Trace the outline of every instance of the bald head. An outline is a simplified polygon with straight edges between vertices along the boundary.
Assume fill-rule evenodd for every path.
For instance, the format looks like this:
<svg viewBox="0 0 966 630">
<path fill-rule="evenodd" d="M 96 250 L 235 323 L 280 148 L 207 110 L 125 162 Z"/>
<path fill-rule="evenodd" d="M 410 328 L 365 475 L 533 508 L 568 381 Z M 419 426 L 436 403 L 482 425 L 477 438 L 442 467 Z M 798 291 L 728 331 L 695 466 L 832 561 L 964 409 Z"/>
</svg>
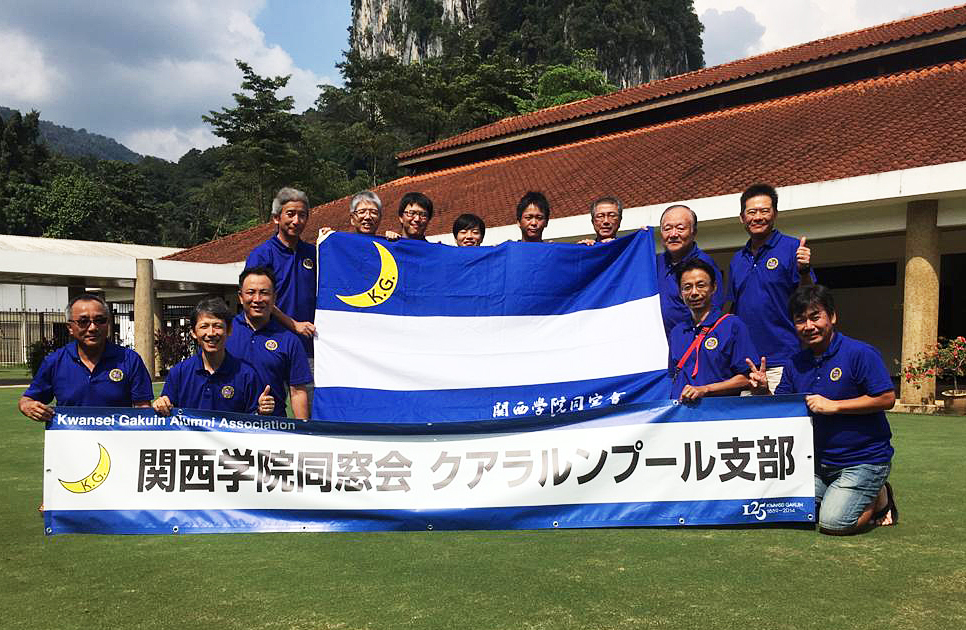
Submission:
<svg viewBox="0 0 966 630">
<path fill-rule="evenodd" d="M 693 246 L 697 225 L 696 215 L 689 207 L 682 205 L 671 205 L 662 214 L 660 224 L 661 237 L 665 248 L 673 260 L 679 260 Z"/>
</svg>

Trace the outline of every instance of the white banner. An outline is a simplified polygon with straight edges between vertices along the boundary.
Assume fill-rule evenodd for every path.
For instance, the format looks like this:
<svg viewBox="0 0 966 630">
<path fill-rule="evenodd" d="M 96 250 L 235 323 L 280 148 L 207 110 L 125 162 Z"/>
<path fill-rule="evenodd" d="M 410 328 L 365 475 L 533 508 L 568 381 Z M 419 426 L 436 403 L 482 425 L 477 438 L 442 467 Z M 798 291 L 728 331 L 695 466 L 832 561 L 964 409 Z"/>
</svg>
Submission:
<svg viewBox="0 0 966 630">
<path fill-rule="evenodd" d="M 494 432 L 350 434 L 361 427 L 350 426 L 338 435 L 292 420 L 182 412 L 167 418 L 116 410 L 59 410 L 46 434 L 44 498 L 48 533 L 68 531 L 145 532 L 530 527 L 561 527 L 810 521 L 814 511 L 811 424 L 800 397 L 791 400 L 710 399 L 693 408 L 669 403 L 631 406 L 630 410 L 560 425 Z"/>
</svg>

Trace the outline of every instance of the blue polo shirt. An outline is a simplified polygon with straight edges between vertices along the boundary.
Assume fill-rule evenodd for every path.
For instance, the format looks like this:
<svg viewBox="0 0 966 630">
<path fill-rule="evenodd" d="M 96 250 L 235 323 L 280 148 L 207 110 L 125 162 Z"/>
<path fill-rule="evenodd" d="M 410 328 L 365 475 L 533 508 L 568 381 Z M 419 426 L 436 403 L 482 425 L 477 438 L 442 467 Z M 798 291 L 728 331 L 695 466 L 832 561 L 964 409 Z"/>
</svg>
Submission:
<svg viewBox="0 0 966 630">
<path fill-rule="evenodd" d="M 774 230 L 769 238 L 754 255 L 750 250 L 750 241 L 732 257 L 729 269 L 729 281 L 727 294 L 733 298 L 733 312 L 739 316 L 747 326 L 757 349 L 767 358 L 767 367 L 777 367 L 785 365 L 791 356 L 800 350 L 800 345 L 787 305 L 790 296 L 798 286 L 800 278 L 796 257 L 799 240 Z M 809 272 L 814 283 L 815 277 L 813 272 Z"/>
<path fill-rule="evenodd" d="M 721 309 L 726 301 L 726 288 L 724 284 L 721 271 L 714 261 L 694 243 L 691 248 L 677 264 L 673 263 L 670 254 L 666 251 L 656 255 L 656 263 L 661 309 L 666 335 L 670 335 L 672 329 L 678 324 L 691 322 L 690 312 L 680 296 L 680 290 L 676 275 L 677 269 L 687 262 L 696 258 L 708 263 L 714 270 L 717 290 L 712 299 L 712 305 Z"/>
<path fill-rule="evenodd" d="M 671 398 L 678 399 L 686 384 L 697 386 L 724 381 L 738 374 L 748 374 L 749 368 L 745 360 L 750 357 L 754 362 L 758 355 L 747 328 L 739 317 L 732 315 L 726 318 L 706 335 L 701 345 L 692 352 L 682 369 L 675 376 L 676 366 L 704 325 L 713 326 L 723 314 L 717 306 L 712 308 L 703 323 L 696 326 L 690 318 L 688 322 L 681 322 L 672 329 L 669 338 L 669 372 L 672 379 Z M 698 368 L 696 376 L 691 377 L 696 361 Z"/>
<path fill-rule="evenodd" d="M 286 416 L 286 403 L 289 385 L 305 385 L 313 382 L 312 374 L 309 369 L 305 352 L 301 342 L 296 335 L 272 319 L 260 330 L 253 330 L 243 313 L 236 316 L 233 322 L 231 334 L 226 342 L 226 348 L 230 354 L 244 361 L 254 369 L 259 385 L 259 394 L 266 384 L 270 385 L 275 404 L 274 416 Z"/>
<path fill-rule="evenodd" d="M 78 355 L 77 342 L 74 341 L 46 356 L 35 377 L 23 395 L 48 405 L 55 398 L 58 406 L 131 407 L 134 402 L 150 402 L 153 398 L 151 379 L 140 356 L 132 350 L 107 342 L 103 353 L 93 370 L 89 371 Z"/>
<path fill-rule="evenodd" d="M 271 268 L 275 276 L 276 306 L 283 312 L 297 321 L 315 322 L 317 282 L 315 266 L 316 262 L 315 246 L 300 240 L 294 251 L 281 242 L 276 235 L 253 249 L 246 260 L 246 267 L 265 266 Z M 307 355 L 313 356 L 313 338 L 298 336 Z"/>
<path fill-rule="evenodd" d="M 807 348 L 794 355 L 785 368 L 781 381 L 776 389 L 775 394 L 818 394 L 832 400 L 846 400 L 865 395 L 874 397 L 894 389 L 887 369 L 878 351 L 869 345 L 835 331 L 829 347 L 821 357 L 817 357 Z M 822 464 L 839 467 L 861 464 L 882 464 L 890 461 L 894 451 L 890 442 L 891 432 L 885 413 L 881 411 L 867 414 L 813 415 L 814 442 L 817 459 Z"/>
<path fill-rule="evenodd" d="M 250 366 L 228 353 L 219 367 L 214 373 L 208 373 L 204 366 L 200 352 L 171 368 L 160 395 L 168 397 L 173 406 L 188 409 L 250 413 L 255 413 L 257 409 L 257 399 L 265 385 L 258 387 L 256 374 Z"/>
</svg>

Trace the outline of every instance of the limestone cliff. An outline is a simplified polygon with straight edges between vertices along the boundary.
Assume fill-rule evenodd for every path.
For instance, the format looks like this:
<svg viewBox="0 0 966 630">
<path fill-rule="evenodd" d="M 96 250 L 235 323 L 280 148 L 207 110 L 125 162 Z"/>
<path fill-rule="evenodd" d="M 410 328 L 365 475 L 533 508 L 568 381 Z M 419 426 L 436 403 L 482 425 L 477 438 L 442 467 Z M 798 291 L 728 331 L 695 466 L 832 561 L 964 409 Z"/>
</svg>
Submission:
<svg viewBox="0 0 966 630">
<path fill-rule="evenodd" d="M 482 55 L 500 50 L 527 64 L 570 63 L 574 50 L 593 49 L 597 54 L 597 65 L 610 83 L 623 88 L 701 68 L 703 64 L 700 23 L 694 11 L 692 0 L 352 0 L 353 22 L 350 46 L 364 58 L 387 54 L 408 64 L 444 54 L 444 34 L 456 26 L 472 26 L 472 32 L 463 34 L 473 37 Z"/>
<path fill-rule="evenodd" d="M 478 0 L 352 0 L 353 22 L 350 45 L 366 59 L 385 54 L 398 58 L 407 64 L 442 55 L 442 40 L 436 28 L 436 24 L 472 25 L 475 19 Z"/>
</svg>

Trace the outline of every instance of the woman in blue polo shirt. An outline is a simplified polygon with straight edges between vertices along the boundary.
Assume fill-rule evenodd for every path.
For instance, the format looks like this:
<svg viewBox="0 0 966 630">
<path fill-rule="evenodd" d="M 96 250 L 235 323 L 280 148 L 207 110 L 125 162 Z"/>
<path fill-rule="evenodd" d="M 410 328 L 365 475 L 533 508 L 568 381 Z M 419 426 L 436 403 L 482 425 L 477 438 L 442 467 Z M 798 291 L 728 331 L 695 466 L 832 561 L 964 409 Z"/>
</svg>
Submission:
<svg viewBox="0 0 966 630">
<path fill-rule="evenodd" d="M 831 293 L 824 286 L 814 285 L 797 288 L 789 300 L 789 310 L 799 338 L 805 347 L 788 362 L 775 394 L 806 394 L 805 401 L 813 416 L 816 463 L 815 481 L 819 529 L 824 533 L 841 535 L 859 533 L 877 525 L 891 525 L 898 523 L 898 514 L 891 486 L 887 480 L 894 450 L 890 442 L 891 432 L 885 413 L 895 404 L 894 388 L 889 374 L 880 355 L 872 346 L 835 331 L 836 315 Z M 749 376 L 758 392 L 767 387 L 764 366 L 754 367 Z"/>
<path fill-rule="evenodd" d="M 231 328 L 231 315 L 225 302 L 220 298 L 210 298 L 201 301 L 195 308 L 191 316 L 192 335 L 199 347 L 198 353 L 174 366 L 169 373 L 160 396 L 152 404 L 155 412 L 168 416 L 174 407 L 202 410 L 248 413 L 271 414 L 275 404 L 268 385 L 260 392 L 256 375 L 252 368 L 225 350 L 225 344 Z"/>
<path fill-rule="evenodd" d="M 669 369 L 672 380 L 671 397 L 684 401 L 695 401 L 705 396 L 737 395 L 749 386 L 747 358 L 758 356 L 746 326 L 737 316 L 722 313 L 713 302 L 717 287 L 715 270 L 705 261 L 695 258 L 685 263 L 676 271 L 681 298 L 690 311 L 689 321 L 680 322 L 672 328 L 669 337 Z"/>
</svg>

